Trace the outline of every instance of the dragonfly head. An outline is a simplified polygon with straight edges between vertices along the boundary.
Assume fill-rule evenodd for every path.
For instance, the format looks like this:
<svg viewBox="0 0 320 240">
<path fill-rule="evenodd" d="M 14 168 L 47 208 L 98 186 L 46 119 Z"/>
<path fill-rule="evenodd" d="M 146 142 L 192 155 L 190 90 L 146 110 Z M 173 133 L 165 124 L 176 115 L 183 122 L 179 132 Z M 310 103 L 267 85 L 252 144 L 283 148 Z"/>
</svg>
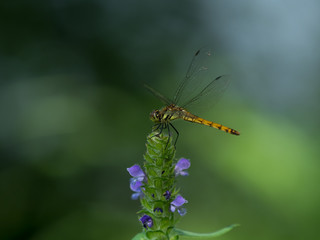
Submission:
<svg viewBox="0 0 320 240">
<path fill-rule="evenodd" d="M 150 119 L 154 122 L 160 122 L 161 121 L 160 117 L 161 119 L 160 115 L 160 111 L 159 110 L 155 110 L 151 112 L 150 115 Z"/>
</svg>

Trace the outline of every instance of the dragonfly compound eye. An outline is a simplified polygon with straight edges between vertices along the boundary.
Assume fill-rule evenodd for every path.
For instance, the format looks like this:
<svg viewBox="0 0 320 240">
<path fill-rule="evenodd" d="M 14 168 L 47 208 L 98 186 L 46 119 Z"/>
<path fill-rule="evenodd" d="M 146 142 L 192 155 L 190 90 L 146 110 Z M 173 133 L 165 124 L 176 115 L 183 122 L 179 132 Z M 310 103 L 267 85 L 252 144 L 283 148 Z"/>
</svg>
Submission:
<svg viewBox="0 0 320 240">
<path fill-rule="evenodd" d="M 150 119 L 153 121 L 159 121 L 159 114 L 160 114 L 159 110 L 155 110 L 151 112 L 150 115 Z"/>
</svg>

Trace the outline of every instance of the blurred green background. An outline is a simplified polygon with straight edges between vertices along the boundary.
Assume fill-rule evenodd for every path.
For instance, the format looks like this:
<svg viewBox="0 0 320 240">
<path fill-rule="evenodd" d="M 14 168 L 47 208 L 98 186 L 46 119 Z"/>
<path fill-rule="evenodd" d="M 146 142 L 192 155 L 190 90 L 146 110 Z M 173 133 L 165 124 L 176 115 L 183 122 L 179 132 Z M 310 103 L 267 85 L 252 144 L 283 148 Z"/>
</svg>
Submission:
<svg viewBox="0 0 320 240">
<path fill-rule="evenodd" d="M 177 146 L 177 156 L 191 158 L 190 177 L 178 179 L 182 194 L 188 201 L 188 213 L 177 226 L 183 229 L 196 232 L 210 232 L 233 223 L 240 223 L 240 227 L 220 239 L 282 239 L 315 239 L 320 221 L 319 154 L 320 90 L 319 82 L 320 1 L 237 1 L 233 0 L 167 1 L 106 1 L 60 0 L 32 1 L 1 1 L 0 6 L 0 79 L 1 137 L 0 202 L 0 239 L 11 240 L 75 239 L 80 240 L 129 239 L 141 230 L 136 213 L 140 208 L 139 202 L 130 200 L 129 177 L 126 168 L 143 161 L 146 136 L 152 130 L 148 112 L 163 105 L 140 85 L 143 81 L 170 96 L 184 75 L 195 51 L 206 44 L 215 49 L 216 70 L 233 75 L 232 83 L 217 106 L 204 112 L 201 116 L 241 131 L 238 137 L 205 127 L 183 122 L 176 123 L 180 136 Z"/>
</svg>

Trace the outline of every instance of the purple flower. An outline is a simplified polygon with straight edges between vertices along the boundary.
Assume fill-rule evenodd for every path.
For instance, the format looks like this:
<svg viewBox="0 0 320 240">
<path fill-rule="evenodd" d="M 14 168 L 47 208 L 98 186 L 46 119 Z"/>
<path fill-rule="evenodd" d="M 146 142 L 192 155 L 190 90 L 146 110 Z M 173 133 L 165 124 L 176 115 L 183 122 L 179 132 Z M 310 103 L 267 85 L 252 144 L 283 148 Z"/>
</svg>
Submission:
<svg viewBox="0 0 320 240">
<path fill-rule="evenodd" d="M 168 200 L 171 198 L 171 192 L 170 191 L 166 191 L 163 195 L 167 201 Z"/>
<path fill-rule="evenodd" d="M 181 195 L 179 195 L 175 198 L 176 199 L 172 201 L 170 206 L 170 210 L 174 213 L 177 208 L 178 213 L 182 216 L 186 214 L 186 209 L 181 207 L 183 206 L 182 205 L 188 202 L 188 201 L 184 199 Z"/>
<path fill-rule="evenodd" d="M 130 189 L 136 193 L 133 193 L 131 197 L 133 200 L 137 200 L 138 198 L 143 196 L 143 193 L 141 187 L 143 186 L 143 182 L 147 181 L 146 180 L 146 178 L 145 174 L 139 165 L 134 165 L 131 167 L 126 169 L 133 178 L 130 179 Z"/>
<path fill-rule="evenodd" d="M 190 160 L 183 158 L 181 158 L 177 163 L 175 167 L 175 175 L 177 176 L 179 175 L 184 176 L 188 176 L 188 172 L 187 171 L 183 171 L 189 168 L 191 164 L 190 165 Z"/>
<path fill-rule="evenodd" d="M 163 212 L 162 208 L 157 207 L 157 208 L 154 209 L 154 212 L 159 212 L 163 213 Z"/>
<path fill-rule="evenodd" d="M 131 176 L 139 181 L 141 181 L 145 180 L 145 174 L 139 165 L 136 164 L 129 168 L 127 168 L 127 170 Z"/>
<path fill-rule="evenodd" d="M 131 178 L 130 181 L 130 189 L 136 193 L 133 193 L 131 197 L 132 200 L 136 200 L 140 197 L 143 197 L 143 193 L 141 187 L 143 184 L 142 182 L 137 180 L 133 178 Z"/>
<path fill-rule="evenodd" d="M 144 215 L 144 216 L 140 218 L 140 220 L 145 228 L 147 229 L 152 227 L 153 225 L 153 221 L 151 217 L 147 215 Z"/>
</svg>

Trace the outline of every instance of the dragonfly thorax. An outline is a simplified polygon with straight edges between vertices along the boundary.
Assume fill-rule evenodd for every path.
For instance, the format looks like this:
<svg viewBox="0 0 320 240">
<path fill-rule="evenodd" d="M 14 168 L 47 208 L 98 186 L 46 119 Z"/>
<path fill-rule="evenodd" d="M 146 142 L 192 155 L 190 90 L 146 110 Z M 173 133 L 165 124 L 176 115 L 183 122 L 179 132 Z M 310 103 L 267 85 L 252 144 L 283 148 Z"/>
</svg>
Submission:
<svg viewBox="0 0 320 240">
<path fill-rule="evenodd" d="M 167 123 L 171 121 L 182 117 L 186 111 L 185 109 L 178 107 L 172 104 L 173 105 L 166 106 L 159 110 L 154 110 L 154 111 L 150 113 L 150 118 L 153 122 L 158 123 Z"/>
</svg>

